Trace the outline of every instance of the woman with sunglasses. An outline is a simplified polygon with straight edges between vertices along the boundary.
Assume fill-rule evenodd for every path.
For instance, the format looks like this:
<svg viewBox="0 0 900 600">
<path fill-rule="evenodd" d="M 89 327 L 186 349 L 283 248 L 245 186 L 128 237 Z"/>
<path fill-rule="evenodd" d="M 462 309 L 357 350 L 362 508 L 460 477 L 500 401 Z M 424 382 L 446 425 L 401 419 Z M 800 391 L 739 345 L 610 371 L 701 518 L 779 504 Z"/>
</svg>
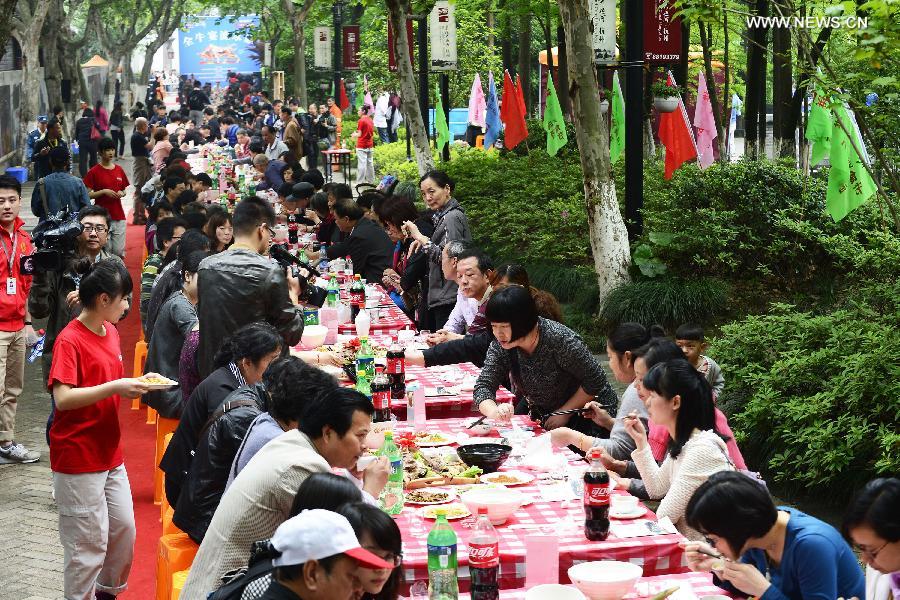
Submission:
<svg viewBox="0 0 900 600">
<path fill-rule="evenodd" d="M 860 558 L 866 565 L 866 600 L 886 600 L 900 598 L 900 508 L 900 478 L 880 478 L 869 482 L 856 495 L 851 502 L 845 515 L 842 529 L 845 538 L 851 541 L 859 552 Z"/>
<path fill-rule="evenodd" d="M 712 571 L 716 585 L 762 600 L 833 600 L 837 598 L 864 598 L 865 582 L 862 571 L 852 550 L 833 527 L 794 508 L 776 506 L 766 489 L 743 473 L 731 471 L 713 474 L 697 488 L 687 506 L 686 517 L 689 525 L 705 536 L 705 543 L 692 542 L 684 545 L 689 568 L 695 571 Z"/>
</svg>

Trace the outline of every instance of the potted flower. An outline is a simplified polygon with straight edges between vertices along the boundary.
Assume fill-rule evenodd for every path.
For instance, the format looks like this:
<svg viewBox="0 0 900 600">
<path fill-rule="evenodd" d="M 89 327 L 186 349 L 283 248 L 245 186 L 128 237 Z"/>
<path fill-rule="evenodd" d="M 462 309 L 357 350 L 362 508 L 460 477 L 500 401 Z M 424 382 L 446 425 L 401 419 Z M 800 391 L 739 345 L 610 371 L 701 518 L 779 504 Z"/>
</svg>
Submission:
<svg viewBox="0 0 900 600">
<path fill-rule="evenodd" d="M 601 114 L 607 114 L 609 107 L 609 100 L 612 96 L 612 90 L 605 88 L 600 88 L 600 100 L 601 98 L 600 110 Z"/>
<path fill-rule="evenodd" d="M 680 98 L 681 87 L 668 85 L 665 81 L 657 81 L 652 84 L 650 89 L 651 93 L 654 98 L 654 107 L 660 112 L 666 113 L 675 111 L 678 107 Z"/>
</svg>

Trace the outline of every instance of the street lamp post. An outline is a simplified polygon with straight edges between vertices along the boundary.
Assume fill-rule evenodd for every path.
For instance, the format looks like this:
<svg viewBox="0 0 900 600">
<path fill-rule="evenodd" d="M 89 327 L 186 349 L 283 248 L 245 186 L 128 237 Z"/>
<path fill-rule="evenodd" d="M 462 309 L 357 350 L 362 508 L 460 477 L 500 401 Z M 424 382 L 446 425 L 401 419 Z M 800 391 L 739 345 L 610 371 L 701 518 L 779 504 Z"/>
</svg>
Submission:
<svg viewBox="0 0 900 600">
<path fill-rule="evenodd" d="M 643 181 L 643 63 L 644 56 L 643 21 L 643 0 L 634 0 L 625 4 L 625 25 L 626 29 L 625 52 L 625 97 L 629 99 L 625 106 L 625 219 L 630 241 L 635 239 L 642 233 Z"/>
<path fill-rule="evenodd" d="M 336 103 L 339 103 L 339 93 L 342 73 L 342 21 L 344 4 L 343 0 L 336 0 L 332 8 L 334 35 L 333 39 L 334 63 L 334 91 Z"/>
</svg>

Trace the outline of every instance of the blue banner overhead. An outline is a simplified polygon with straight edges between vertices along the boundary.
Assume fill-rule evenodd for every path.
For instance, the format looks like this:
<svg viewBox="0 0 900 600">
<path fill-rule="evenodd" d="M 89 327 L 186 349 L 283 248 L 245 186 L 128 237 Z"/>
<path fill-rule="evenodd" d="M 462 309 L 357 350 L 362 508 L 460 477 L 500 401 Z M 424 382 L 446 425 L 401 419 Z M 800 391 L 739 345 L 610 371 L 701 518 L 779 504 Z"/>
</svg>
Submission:
<svg viewBox="0 0 900 600">
<path fill-rule="evenodd" d="M 261 70 L 257 52 L 249 31 L 258 25 L 258 17 L 252 15 L 237 17 L 223 16 L 219 17 L 203 16 L 189 18 L 188 23 L 179 33 L 180 74 L 193 75 L 200 81 L 213 83 L 220 82 L 225 84 L 229 70 L 239 73 L 252 73 Z"/>
</svg>

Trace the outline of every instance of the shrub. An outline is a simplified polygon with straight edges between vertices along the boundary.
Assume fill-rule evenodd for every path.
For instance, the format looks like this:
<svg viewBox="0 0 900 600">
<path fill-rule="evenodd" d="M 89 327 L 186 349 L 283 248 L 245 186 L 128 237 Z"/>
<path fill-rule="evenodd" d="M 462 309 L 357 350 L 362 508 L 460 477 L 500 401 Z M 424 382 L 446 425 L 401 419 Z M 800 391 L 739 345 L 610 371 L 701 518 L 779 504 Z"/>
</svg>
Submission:
<svg viewBox="0 0 900 600">
<path fill-rule="evenodd" d="M 837 501 L 845 500 L 849 492 L 874 476 L 895 473 L 900 469 L 900 437 L 896 427 L 900 414 L 900 283 L 864 289 L 832 311 L 821 314 L 799 311 L 789 304 L 774 304 L 769 314 L 748 317 L 722 328 L 722 334 L 713 341 L 709 354 L 721 364 L 727 382 L 719 404 L 730 417 L 736 436 L 752 466 L 760 467 L 787 490 L 826 494 Z"/>
<path fill-rule="evenodd" d="M 708 324 L 724 313 L 729 291 L 728 286 L 720 280 L 708 278 L 682 279 L 665 278 L 639 280 L 621 285 L 614 289 L 604 301 L 599 314 L 599 325 L 605 332 L 624 322 L 637 322 L 648 326 L 658 323 L 670 332 L 685 322 Z"/>
<path fill-rule="evenodd" d="M 831 287 L 841 278 L 891 280 L 900 276 L 900 239 L 883 231 L 877 206 L 874 201 L 856 210 L 839 223 L 834 223 L 825 211 L 826 183 L 824 179 L 805 180 L 796 169 L 776 162 L 748 160 L 729 164 L 717 163 L 702 172 L 694 164 L 680 168 L 670 183 L 645 195 L 645 234 L 637 248 L 636 263 L 646 275 L 661 274 L 661 263 L 669 273 L 685 277 L 700 275 L 720 277 L 729 281 L 759 280 L 765 282 L 783 298 L 792 292 L 807 291 L 810 285 Z"/>
</svg>

